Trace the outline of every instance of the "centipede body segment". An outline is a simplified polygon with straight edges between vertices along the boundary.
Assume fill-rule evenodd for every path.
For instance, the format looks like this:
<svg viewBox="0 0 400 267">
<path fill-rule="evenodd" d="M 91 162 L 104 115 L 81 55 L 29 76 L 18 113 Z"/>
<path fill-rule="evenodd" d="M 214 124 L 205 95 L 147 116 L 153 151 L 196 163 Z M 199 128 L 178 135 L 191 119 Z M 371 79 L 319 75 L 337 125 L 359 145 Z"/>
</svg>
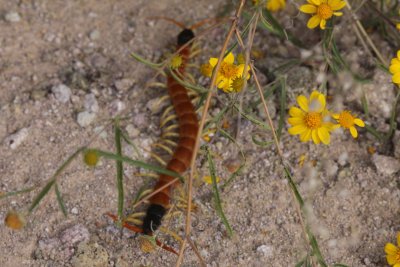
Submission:
<svg viewBox="0 0 400 267">
<path fill-rule="evenodd" d="M 179 128 L 179 140 L 171 159 L 168 163 L 166 168 L 177 173 L 181 174 L 189 168 L 194 148 L 198 130 L 198 122 L 194 107 L 191 102 L 186 88 L 180 84 L 170 75 L 167 76 L 167 89 L 177 117 Z M 162 219 L 169 208 L 171 197 L 171 193 L 177 184 L 172 185 L 158 192 L 150 198 L 150 204 L 148 208 L 144 219 L 142 228 L 144 233 L 151 236 L 156 229 L 161 225 Z M 184 29 L 178 36 L 177 45 L 177 49 L 183 48 L 179 51 L 182 58 L 182 64 L 177 70 L 181 75 L 185 75 L 185 69 L 190 53 L 190 46 L 182 47 L 194 38 L 194 33 L 189 29 Z M 161 174 L 154 188 L 155 191 L 174 179 L 172 176 Z"/>
</svg>

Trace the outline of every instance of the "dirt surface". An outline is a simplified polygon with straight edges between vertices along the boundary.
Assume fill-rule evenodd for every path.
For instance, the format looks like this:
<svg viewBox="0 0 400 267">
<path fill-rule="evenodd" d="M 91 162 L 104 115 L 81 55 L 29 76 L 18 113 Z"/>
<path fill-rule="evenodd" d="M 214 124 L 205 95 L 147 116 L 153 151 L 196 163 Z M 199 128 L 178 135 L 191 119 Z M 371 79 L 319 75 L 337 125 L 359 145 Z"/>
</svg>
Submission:
<svg viewBox="0 0 400 267">
<path fill-rule="evenodd" d="M 149 163 L 148 151 L 160 135 L 160 111 L 153 110 L 154 100 L 165 95 L 165 88 L 147 88 L 146 84 L 156 75 L 155 71 L 133 60 L 129 55 L 135 52 L 154 62 L 159 62 L 172 51 L 179 28 L 162 20 L 149 19 L 148 16 L 168 16 L 190 25 L 203 19 L 217 17 L 228 11 L 225 1 L 146 1 L 142 0 L 94 1 L 25 0 L 13 1 L 0 0 L 0 191 L 7 192 L 43 184 L 77 148 L 87 144 L 96 136 L 90 146 L 114 152 L 114 136 L 109 119 L 120 113 L 130 117 L 121 124 Z M 399 219 L 400 190 L 398 185 L 399 157 L 400 152 L 398 138 L 382 147 L 373 136 L 361 129 L 359 139 L 355 140 L 348 134 L 335 133 L 329 146 L 319 146 L 300 143 L 297 137 L 289 136 L 285 127 L 281 141 L 285 159 L 294 167 L 294 174 L 308 211 L 307 218 L 318 240 L 322 253 L 329 264 L 342 263 L 351 266 L 385 266 L 384 246 L 386 242 L 394 242 L 396 231 L 400 230 Z M 39 190 L 0 200 L 0 266 L 174 266 L 176 258 L 173 254 L 160 250 L 150 255 L 140 251 L 138 236 L 126 230 L 121 232 L 105 214 L 117 210 L 117 190 L 115 184 L 115 162 L 104 160 L 95 168 L 87 168 L 79 158 L 72 163 L 58 180 L 68 213 L 67 219 L 60 210 L 53 189 L 27 219 L 27 225 L 22 231 L 13 231 L 5 227 L 3 222 L 8 210 L 26 210 Z M 223 208 L 235 234 L 230 238 L 214 208 L 211 186 L 200 182 L 195 183 L 194 200 L 197 207 L 193 214 L 193 239 L 208 266 L 295 266 L 309 251 L 295 201 L 273 146 L 262 148 L 252 142 L 252 135 L 261 129 L 242 118 L 237 142 L 246 157 L 246 165 L 241 174 L 221 192 Z M 370 117 L 363 119 L 381 130 L 387 130 L 395 92 L 389 75 L 375 67 L 370 68 L 370 55 L 358 47 L 357 39 L 351 35 L 342 37 L 339 45 L 353 69 L 367 75 L 372 80 L 365 84 L 349 83 L 348 77 L 326 77 L 337 90 L 328 92 L 333 96 L 332 106 L 352 110 L 362 116 L 360 97 L 362 90 L 370 102 Z M 303 53 L 315 53 L 317 58 L 322 53 L 316 46 L 316 33 L 308 30 L 301 38 L 311 49 L 301 50 L 261 30 L 256 36 L 254 48 L 260 52 L 256 64 L 260 70 L 278 65 L 291 57 L 298 57 Z M 309 94 L 321 75 L 318 66 L 296 66 L 287 73 L 289 105 L 293 105 L 299 93 Z M 241 160 L 238 146 L 222 135 L 216 135 L 210 146 L 214 153 L 219 177 L 225 182 L 230 174 L 226 167 Z M 214 30 L 200 43 L 204 50 L 196 60 L 197 65 L 219 52 L 227 26 Z M 143 179 L 134 175 L 139 169 L 126 166 L 124 170 L 127 207 L 143 184 Z M 298 34 L 305 32 L 305 17 L 295 17 L 295 6 L 289 6 L 288 13 L 279 15 L 283 24 Z M 373 34 L 373 39 L 387 58 L 394 56 L 396 51 Z M 201 266 L 190 247 L 185 255 L 183 266 Z M 182 236 L 183 216 L 170 221 L 171 229 Z M 198 162 L 199 178 L 207 174 L 207 161 L 200 155 Z M 274 120 L 278 120 L 279 107 L 277 97 L 269 100 Z M 210 113 L 215 115 L 227 98 L 219 92 L 219 102 L 215 102 Z M 258 99 L 255 89 L 249 89 L 244 99 L 244 104 Z M 124 145 L 124 154 L 138 159 L 132 147 Z M 230 119 L 231 127 L 226 130 L 235 135 L 235 113 Z M 351 28 L 344 21 L 338 29 L 349 32 Z M 262 118 L 262 108 L 255 107 L 253 113 Z M 271 139 L 270 134 L 260 133 L 261 138 Z M 261 74 L 262 83 L 268 82 L 267 75 Z M 299 166 L 299 159 L 305 155 L 304 165 Z M 373 155 L 367 151 L 370 147 L 377 149 Z M 196 78 L 200 76 L 196 69 L 191 69 Z M 164 84 L 165 78 L 159 77 L 155 80 Z M 201 83 L 206 84 L 206 79 L 200 78 Z"/>
</svg>

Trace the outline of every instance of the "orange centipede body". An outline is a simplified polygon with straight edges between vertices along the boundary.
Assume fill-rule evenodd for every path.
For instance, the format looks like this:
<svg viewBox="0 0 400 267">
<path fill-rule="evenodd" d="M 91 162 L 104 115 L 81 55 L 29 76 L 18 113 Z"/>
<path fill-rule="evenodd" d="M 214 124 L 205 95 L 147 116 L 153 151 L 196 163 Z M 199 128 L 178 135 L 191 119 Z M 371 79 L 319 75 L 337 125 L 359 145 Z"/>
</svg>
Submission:
<svg viewBox="0 0 400 267">
<path fill-rule="evenodd" d="M 167 169 L 175 172 L 181 174 L 189 168 L 194 149 L 196 139 L 198 130 L 198 122 L 194 107 L 190 100 L 186 88 L 180 84 L 170 75 L 167 76 L 167 87 L 170 98 L 177 116 L 179 128 L 179 137 L 178 144 L 171 159 L 167 165 Z M 148 235 L 152 235 L 155 230 L 160 226 L 163 217 L 169 208 L 170 204 L 172 191 L 178 185 L 175 183 L 170 186 L 165 188 L 154 195 L 149 199 L 150 203 L 143 221 L 142 229 L 144 234 Z M 180 54 L 182 58 L 182 64 L 178 69 L 179 74 L 184 75 L 186 66 L 190 53 L 190 46 L 182 47 L 194 38 L 194 33 L 189 29 L 183 29 L 178 36 L 177 49 L 181 49 Z M 174 179 L 172 176 L 161 174 L 154 188 L 155 191 Z"/>
</svg>

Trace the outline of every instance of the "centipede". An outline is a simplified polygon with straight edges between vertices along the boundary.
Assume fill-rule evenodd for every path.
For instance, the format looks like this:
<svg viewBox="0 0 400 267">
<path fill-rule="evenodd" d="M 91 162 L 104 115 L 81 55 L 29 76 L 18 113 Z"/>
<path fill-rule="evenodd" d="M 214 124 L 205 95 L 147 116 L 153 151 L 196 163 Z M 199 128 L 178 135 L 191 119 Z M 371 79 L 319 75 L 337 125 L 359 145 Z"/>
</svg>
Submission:
<svg viewBox="0 0 400 267">
<path fill-rule="evenodd" d="M 191 53 L 191 43 L 195 37 L 193 29 L 202 25 L 207 21 L 196 24 L 189 28 L 187 28 L 181 23 L 169 18 L 161 17 L 152 17 L 157 18 L 165 19 L 183 28 L 177 37 L 176 52 L 182 59 L 181 65 L 176 69 L 171 69 L 167 76 L 166 86 L 171 103 L 176 116 L 178 134 L 177 142 L 170 159 L 166 164 L 166 169 L 181 175 L 189 168 L 194 151 L 198 130 L 198 121 L 195 108 L 191 100 L 187 89 L 177 81 L 171 73 L 172 72 L 181 77 L 185 76 L 188 63 Z M 172 199 L 171 195 L 180 182 L 170 183 L 175 177 L 168 175 L 160 174 L 156 183 L 153 188 L 153 191 L 157 192 L 148 199 L 149 204 L 146 211 L 141 227 L 140 227 L 123 222 L 122 226 L 132 231 L 149 236 L 153 236 L 155 232 L 161 226 L 163 218 L 169 210 L 171 205 Z M 159 240 L 155 239 L 156 245 L 174 254 L 178 254 L 174 249 L 166 245 L 162 244 Z M 107 213 L 114 221 L 118 220 L 117 216 Z M 165 187 L 169 182 L 169 186 Z"/>
<path fill-rule="evenodd" d="M 178 132 L 179 136 L 177 145 L 170 160 L 167 164 L 166 169 L 181 174 L 185 172 L 189 167 L 191 162 L 197 136 L 198 128 L 198 121 L 195 109 L 190 99 L 186 88 L 174 79 L 172 75 L 167 75 L 167 87 L 168 93 L 177 117 L 178 125 Z M 160 190 L 149 199 L 150 203 L 148 207 L 144 218 L 142 227 L 143 233 L 151 236 L 160 227 L 163 218 L 169 208 L 171 200 L 171 194 L 178 183 L 174 183 Z M 186 45 L 193 40 L 194 34 L 191 29 L 185 28 L 177 35 L 177 44 L 176 48 L 182 58 L 182 63 L 176 71 L 181 75 L 185 74 L 186 65 L 190 55 L 190 46 Z M 174 177 L 160 173 L 158 180 L 153 189 L 155 191 L 161 188 L 174 179 Z"/>
</svg>

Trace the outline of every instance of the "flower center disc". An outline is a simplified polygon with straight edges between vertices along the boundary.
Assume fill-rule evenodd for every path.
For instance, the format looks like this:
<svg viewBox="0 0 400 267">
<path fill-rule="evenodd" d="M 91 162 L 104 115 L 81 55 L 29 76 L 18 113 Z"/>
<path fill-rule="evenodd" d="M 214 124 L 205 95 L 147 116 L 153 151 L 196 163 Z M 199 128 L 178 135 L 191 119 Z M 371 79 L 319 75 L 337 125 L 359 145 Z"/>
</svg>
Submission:
<svg viewBox="0 0 400 267">
<path fill-rule="evenodd" d="M 224 77 L 230 79 L 228 78 L 233 78 L 237 76 L 237 74 L 238 70 L 236 66 L 232 64 L 230 64 L 223 62 L 221 68 L 220 67 L 220 72 Z"/>
<path fill-rule="evenodd" d="M 333 13 L 333 12 L 331 8 L 328 4 L 324 3 L 323 3 L 318 6 L 317 14 L 318 12 L 319 17 L 326 20 L 332 17 Z"/>
<path fill-rule="evenodd" d="M 353 126 L 354 124 L 354 118 L 349 112 L 345 111 L 344 111 L 340 114 L 339 119 L 339 123 L 341 126 L 345 128 L 349 128 Z"/>
<path fill-rule="evenodd" d="M 320 127 L 322 122 L 322 115 L 319 113 L 313 112 L 309 112 L 311 113 L 307 113 L 304 118 L 304 121 L 307 127 L 312 129 L 316 129 Z"/>
</svg>

